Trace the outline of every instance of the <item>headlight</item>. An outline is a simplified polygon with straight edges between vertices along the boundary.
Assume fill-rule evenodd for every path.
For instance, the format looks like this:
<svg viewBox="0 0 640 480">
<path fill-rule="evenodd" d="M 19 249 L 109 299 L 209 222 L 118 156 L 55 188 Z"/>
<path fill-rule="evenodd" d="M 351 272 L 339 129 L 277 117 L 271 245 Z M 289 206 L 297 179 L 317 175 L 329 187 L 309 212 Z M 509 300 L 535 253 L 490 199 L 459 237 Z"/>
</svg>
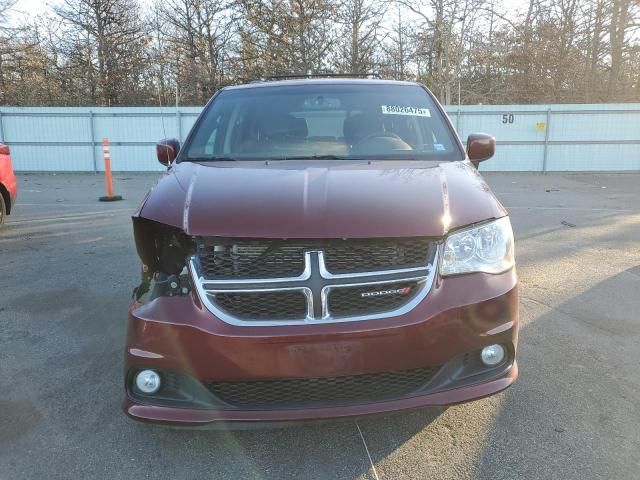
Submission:
<svg viewBox="0 0 640 480">
<path fill-rule="evenodd" d="M 473 272 L 500 273 L 510 269 L 514 266 L 514 242 L 512 228 L 508 217 L 504 217 L 497 220 L 475 227 L 451 233 L 446 239 L 441 269 L 442 276 Z"/>
</svg>

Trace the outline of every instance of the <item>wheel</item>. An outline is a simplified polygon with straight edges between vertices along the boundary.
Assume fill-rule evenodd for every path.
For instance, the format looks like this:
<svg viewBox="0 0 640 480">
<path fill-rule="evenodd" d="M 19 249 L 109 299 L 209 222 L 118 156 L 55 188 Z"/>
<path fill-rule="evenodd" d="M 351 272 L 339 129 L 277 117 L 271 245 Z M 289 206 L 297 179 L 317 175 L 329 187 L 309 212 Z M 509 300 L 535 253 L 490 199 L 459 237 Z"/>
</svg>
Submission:
<svg viewBox="0 0 640 480">
<path fill-rule="evenodd" d="M 0 229 L 3 225 L 6 217 L 6 206 L 4 198 L 2 194 L 0 192 Z"/>
</svg>

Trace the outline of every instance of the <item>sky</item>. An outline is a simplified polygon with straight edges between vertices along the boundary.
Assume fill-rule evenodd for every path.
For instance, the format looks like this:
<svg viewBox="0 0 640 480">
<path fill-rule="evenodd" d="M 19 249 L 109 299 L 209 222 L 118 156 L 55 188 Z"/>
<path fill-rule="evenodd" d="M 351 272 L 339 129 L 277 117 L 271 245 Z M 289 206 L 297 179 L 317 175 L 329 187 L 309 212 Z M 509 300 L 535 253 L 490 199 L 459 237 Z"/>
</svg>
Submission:
<svg viewBox="0 0 640 480">
<path fill-rule="evenodd" d="M 30 14 L 36 14 L 49 8 L 48 6 L 50 2 L 41 0 L 18 0 L 18 1 L 14 8 L 19 11 L 24 12 Z"/>
<path fill-rule="evenodd" d="M 34 16 L 49 11 L 51 2 L 47 0 L 17 0 L 17 1 L 13 8 L 13 14 L 14 18 L 19 18 L 26 16 Z"/>
</svg>

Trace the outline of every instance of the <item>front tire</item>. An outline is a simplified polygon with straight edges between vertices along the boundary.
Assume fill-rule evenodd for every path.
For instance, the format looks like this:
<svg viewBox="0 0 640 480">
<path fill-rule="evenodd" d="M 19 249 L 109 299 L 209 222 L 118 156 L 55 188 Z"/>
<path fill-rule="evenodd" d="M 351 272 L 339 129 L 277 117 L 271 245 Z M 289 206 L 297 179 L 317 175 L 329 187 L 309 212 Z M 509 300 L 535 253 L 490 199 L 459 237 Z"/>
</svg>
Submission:
<svg viewBox="0 0 640 480">
<path fill-rule="evenodd" d="M 4 224 L 7 213 L 6 205 L 4 197 L 0 192 L 0 228 L 2 228 L 3 224 Z"/>
</svg>

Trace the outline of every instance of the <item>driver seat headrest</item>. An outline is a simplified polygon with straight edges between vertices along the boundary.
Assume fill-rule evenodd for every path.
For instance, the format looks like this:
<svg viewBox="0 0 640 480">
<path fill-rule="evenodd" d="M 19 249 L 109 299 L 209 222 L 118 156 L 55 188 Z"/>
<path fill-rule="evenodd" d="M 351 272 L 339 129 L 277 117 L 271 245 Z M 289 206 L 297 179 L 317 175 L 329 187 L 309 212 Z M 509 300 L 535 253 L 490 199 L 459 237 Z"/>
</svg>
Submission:
<svg viewBox="0 0 640 480">
<path fill-rule="evenodd" d="M 343 134 L 348 144 L 353 145 L 363 138 L 370 135 L 378 133 L 382 133 L 385 131 L 383 122 L 379 115 L 372 112 L 362 112 L 350 116 L 345 119 L 343 125 Z"/>
</svg>

